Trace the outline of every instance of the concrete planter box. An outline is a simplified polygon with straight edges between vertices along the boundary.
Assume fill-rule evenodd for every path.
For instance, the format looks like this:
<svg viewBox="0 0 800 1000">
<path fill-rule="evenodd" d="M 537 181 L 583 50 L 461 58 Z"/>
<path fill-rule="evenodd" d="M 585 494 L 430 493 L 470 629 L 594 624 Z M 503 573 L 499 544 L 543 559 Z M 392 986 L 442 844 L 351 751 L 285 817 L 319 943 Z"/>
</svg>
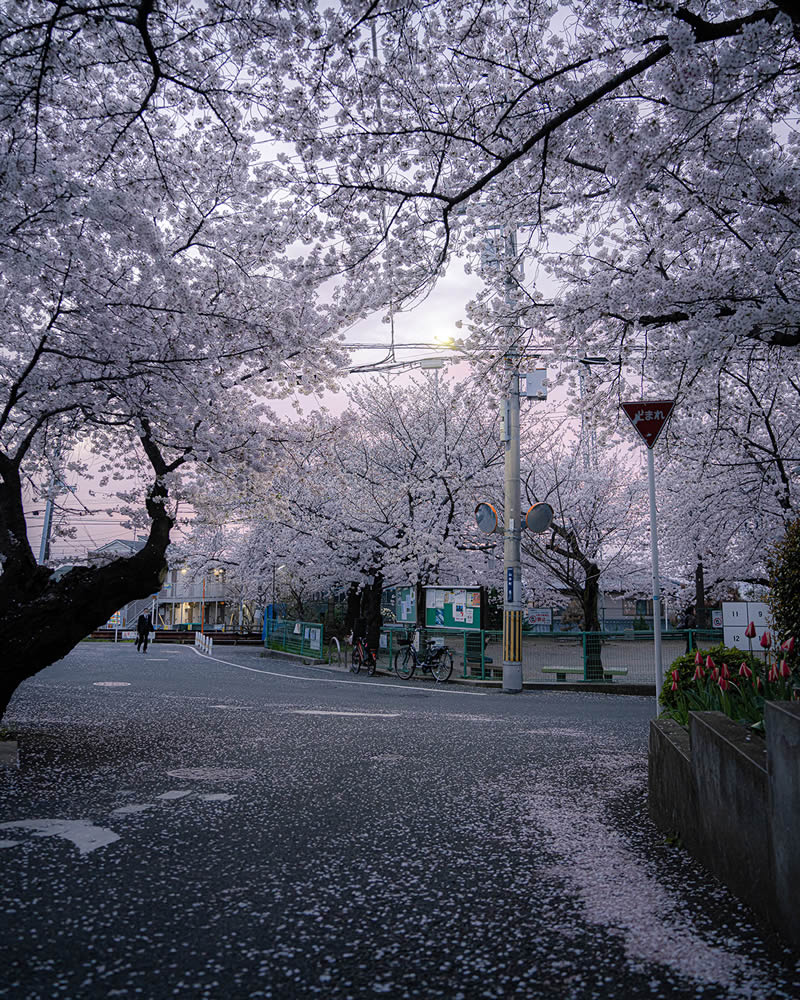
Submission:
<svg viewBox="0 0 800 1000">
<path fill-rule="evenodd" d="M 766 704 L 766 743 L 719 712 L 690 713 L 689 733 L 672 720 L 651 721 L 649 751 L 649 815 L 661 830 L 680 837 L 681 842 L 703 865 L 715 874 L 765 922 L 800 950 L 800 908 L 795 901 L 800 880 L 800 703 L 774 702 Z"/>
</svg>

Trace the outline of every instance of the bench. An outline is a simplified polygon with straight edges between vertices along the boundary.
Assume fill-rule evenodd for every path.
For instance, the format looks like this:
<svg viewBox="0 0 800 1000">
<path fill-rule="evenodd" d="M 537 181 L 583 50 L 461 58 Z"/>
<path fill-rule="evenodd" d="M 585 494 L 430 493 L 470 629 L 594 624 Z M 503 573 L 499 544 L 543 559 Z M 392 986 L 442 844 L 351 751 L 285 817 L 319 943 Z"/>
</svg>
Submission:
<svg viewBox="0 0 800 1000">
<path fill-rule="evenodd" d="M 584 668 L 576 666 L 545 666 L 541 668 L 543 673 L 548 674 L 556 673 L 556 680 L 560 682 L 566 682 L 566 674 L 575 674 L 584 675 Z M 603 667 L 604 680 L 612 680 L 614 676 L 626 676 L 628 672 L 628 667 L 607 667 Z"/>
<path fill-rule="evenodd" d="M 485 643 L 482 650 L 481 641 L 481 634 L 467 634 L 465 640 L 465 648 L 466 658 L 468 662 L 481 662 L 482 651 L 484 654 L 483 662 L 488 665 L 493 663 L 493 658 L 485 655 Z"/>
<path fill-rule="evenodd" d="M 482 636 L 478 634 L 469 634 L 465 636 L 464 648 L 466 656 L 466 660 L 469 665 L 470 677 L 480 676 L 481 655 L 483 650 L 483 662 L 486 678 L 495 679 L 502 676 L 496 669 L 492 669 L 493 657 L 485 655 L 485 640 L 482 648 L 481 642 Z M 454 655 L 458 647 L 454 646 Z"/>
<path fill-rule="evenodd" d="M 543 673 L 548 674 L 556 673 L 556 681 L 562 682 L 566 682 L 566 674 L 578 674 L 582 676 L 584 675 L 584 667 L 545 666 L 541 668 Z"/>
</svg>

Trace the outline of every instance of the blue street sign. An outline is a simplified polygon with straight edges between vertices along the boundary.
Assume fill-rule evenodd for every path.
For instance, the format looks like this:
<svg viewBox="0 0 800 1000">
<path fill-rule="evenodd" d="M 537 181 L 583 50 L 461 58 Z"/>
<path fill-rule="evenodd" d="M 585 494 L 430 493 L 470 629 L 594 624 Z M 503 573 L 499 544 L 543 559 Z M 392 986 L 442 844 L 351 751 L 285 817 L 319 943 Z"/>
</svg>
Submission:
<svg viewBox="0 0 800 1000">
<path fill-rule="evenodd" d="M 513 603 L 514 599 L 514 571 L 512 566 L 507 569 L 507 603 Z"/>
</svg>

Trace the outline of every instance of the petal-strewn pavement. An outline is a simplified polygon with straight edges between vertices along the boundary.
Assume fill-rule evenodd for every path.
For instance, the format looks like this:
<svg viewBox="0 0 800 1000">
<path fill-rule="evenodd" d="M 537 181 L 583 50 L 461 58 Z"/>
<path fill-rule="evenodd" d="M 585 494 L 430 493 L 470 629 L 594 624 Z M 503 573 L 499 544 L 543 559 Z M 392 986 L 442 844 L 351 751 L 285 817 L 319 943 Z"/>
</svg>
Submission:
<svg viewBox="0 0 800 1000">
<path fill-rule="evenodd" d="M 293 998 L 297 997 L 484 998 L 779 998 L 800 996 L 797 958 L 758 928 L 742 905 L 648 822 L 645 798 L 647 733 L 653 698 L 532 690 L 516 696 L 427 682 L 364 677 L 259 658 L 258 651 L 219 646 L 211 660 L 190 648 L 156 645 L 139 655 L 130 644 L 87 643 L 19 689 L 4 723 L 19 734 L 19 765 L 0 766 L 0 859 L 3 875 L 0 998 Z"/>
</svg>

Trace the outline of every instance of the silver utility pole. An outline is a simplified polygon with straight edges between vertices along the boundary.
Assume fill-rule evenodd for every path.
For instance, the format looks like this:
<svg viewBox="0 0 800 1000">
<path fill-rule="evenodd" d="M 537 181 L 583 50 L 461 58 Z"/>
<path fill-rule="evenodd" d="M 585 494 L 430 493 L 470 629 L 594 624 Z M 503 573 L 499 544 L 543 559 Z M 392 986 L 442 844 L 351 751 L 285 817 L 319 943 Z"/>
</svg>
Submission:
<svg viewBox="0 0 800 1000">
<path fill-rule="evenodd" d="M 52 494 L 53 485 L 51 482 L 51 493 L 46 502 L 45 511 L 40 544 L 38 561 L 40 565 L 44 565 L 48 559 L 49 553 L 49 548 L 52 520 L 53 505 Z"/>
<path fill-rule="evenodd" d="M 55 473 L 52 473 L 49 483 L 40 543 L 38 563 L 43 566 L 47 561 L 49 557 L 50 539 L 52 528 L 52 521 L 54 502 L 54 498 L 56 494 L 56 478 Z"/>
<path fill-rule="evenodd" d="M 507 693 L 518 693 L 522 691 L 522 611 L 521 574 L 520 447 L 520 408 L 519 359 L 513 345 L 509 345 L 506 354 L 506 364 L 509 375 L 509 388 L 505 405 L 504 438 L 505 442 L 504 525 L 504 607 L 503 633 L 503 690 Z M 506 304 L 511 314 L 515 298 L 514 277 L 517 255 L 516 231 L 512 229 L 504 233 L 504 243 Z M 513 331 L 515 321 L 509 317 L 508 325 L 509 333 Z"/>
<path fill-rule="evenodd" d="M 511 370 L 509 390 L 505 408 L 505 455 L 504 514 L 505 518 L 504 535 L 504 571 L 503 670 L 503 691 L 509 693 L 522 692 L 522 621 L 521 566 L 520 455 L 520 406 L 519 373 L 517 359 L 509 353 L 506 360 Z"/>
</svg>

